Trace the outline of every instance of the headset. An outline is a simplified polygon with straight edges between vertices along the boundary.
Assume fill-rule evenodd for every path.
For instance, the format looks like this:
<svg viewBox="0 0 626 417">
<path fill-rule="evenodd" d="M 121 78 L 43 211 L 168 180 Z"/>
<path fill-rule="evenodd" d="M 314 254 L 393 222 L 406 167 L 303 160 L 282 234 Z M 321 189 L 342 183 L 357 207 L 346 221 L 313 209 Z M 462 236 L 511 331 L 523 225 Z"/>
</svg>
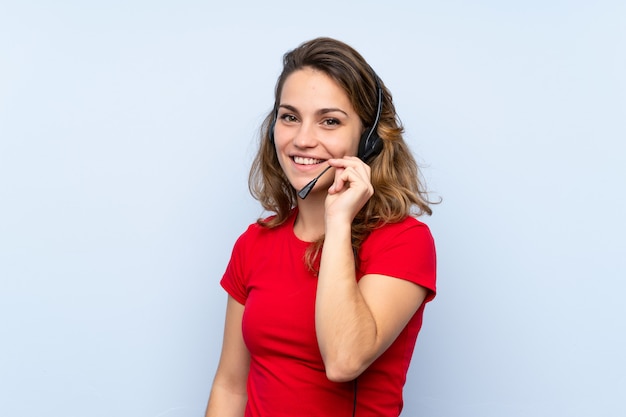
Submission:
<svg viewBox="0 0 626 417">
<path fill-rule="evenodd" d="M 357 156 L 366 163 L 370 163 L 372 159 L 382 151 L 383 147 L 383 142 L 377 132 L 377 128 L 382 113 L 383 101 L 383 90 L 381 86 L 379 78 L 376 73 L 372 71 L 376 85 L 377 95 L 377 108 L 374 122 L 371 127 L 367 128 L 360 137 Z M 298 192 L 298 196 L 303 199 L 307 196 L 321 176 L 329 170 L 331 166 L 328 166 L 316 177 Z M 274 131 L 278 115 L 277 107 L 274 112 L 274 115 L 269 127 L 269 141 L 274 144 Z"/>
</svg>

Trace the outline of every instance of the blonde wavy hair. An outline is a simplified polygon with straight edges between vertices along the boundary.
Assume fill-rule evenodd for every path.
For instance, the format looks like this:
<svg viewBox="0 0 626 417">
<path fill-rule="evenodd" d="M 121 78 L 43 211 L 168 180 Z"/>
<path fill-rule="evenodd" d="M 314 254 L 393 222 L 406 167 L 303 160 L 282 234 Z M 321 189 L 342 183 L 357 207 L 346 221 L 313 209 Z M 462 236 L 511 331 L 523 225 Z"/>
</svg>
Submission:
<svg viewBox="0 0 626 417">
<path fill-rule="evenodd" d="M 283 56 L 283 69 L 276 83 L 274 108 L 266 117 L 260 129 L 260 143 L 258 152 L 252 164 L 249 176 L 249 188 L 253 197 L 258 200 L 266 211 L 276 213 L 272 217 L 258 219 L 257 224 L 272 229 L 286 222 L 297 203 L 297 191 L 292 187 L 279 164 L 270 131 L 273 125 L 285 81 L 294 72 L 307 67 L 323 72 L 332 79 L 345 91 L 364 126 L 372 126 L 376 118 L 378 100 L 377 89 L 377 75 L 361 55 L 349 45 L 331 38 L 321 37 L 303 43 Z M 383 143 L 382 151 L 370 161 L 372 182 L 374 194 L 356 216 L 352 224 L 352 244 L 356 261 L 360 246 L 372 230 L 386 223 L 398 222 L 411 215 L 432 214 L 431 205 L 416 162 L 403 138 L 403 127 L 396 112 L 390 92 L 378 77 L 378 84 L 383 91 L 382 110 L 377 128 L 377 132 Z M 314 265 L 323 244 L 323 236 L 307 251 L 306 262 L 310 269 L 315 270 Z"/>
</svg>

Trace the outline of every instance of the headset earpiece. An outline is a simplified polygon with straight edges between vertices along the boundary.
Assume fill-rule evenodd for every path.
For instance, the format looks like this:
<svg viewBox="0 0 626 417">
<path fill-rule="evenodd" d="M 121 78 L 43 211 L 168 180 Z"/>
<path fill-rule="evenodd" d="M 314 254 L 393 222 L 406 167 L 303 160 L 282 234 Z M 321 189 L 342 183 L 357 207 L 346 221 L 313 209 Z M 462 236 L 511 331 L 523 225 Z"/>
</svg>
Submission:
<svg viewBox="0 0 626 417">
<path fill-rule="evenodd" d="M 366 130 L 360 138 L 358 154 L 357 154 L 360 159 L 367 163 L 369 163 L 371 159 L 377 155 L 382 151 L 383 147 L 383 142 L 376 132 L 374 131 L 376 127 L 366 129 Z"/>
<path fill-rule="evenodd" d="M 377 103 L 377 111 L 373 125 L 364 132 L 361 137 L 359 142 L 358 157 L 362 160 L 367 163 L 382 151 L 383 147 L 383 141 L 377 133 L 378 122 L 381 116 L 383 95 L 382 88 L 376 74 L 374 74 L 377 90 L 377 94 L 378 98 Z"/>
</svg>

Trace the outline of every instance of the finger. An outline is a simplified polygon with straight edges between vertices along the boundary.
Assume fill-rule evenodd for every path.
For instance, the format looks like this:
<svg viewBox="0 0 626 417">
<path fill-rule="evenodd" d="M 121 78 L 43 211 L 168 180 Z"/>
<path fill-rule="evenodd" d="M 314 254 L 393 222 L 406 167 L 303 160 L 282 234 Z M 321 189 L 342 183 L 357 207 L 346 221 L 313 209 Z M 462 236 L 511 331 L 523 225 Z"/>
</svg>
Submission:
<svg viewBox="0 0 626 417">
<path fill-rule="evenodd" d="M 351 166 L 344 169 L 341 169 L 340 172 L 336 172 L 334 184 L 328 191 L 332 193 L 337 193 L 349 188 L 357 190 L 366 190 L 371 187 L 370 179 L 367 170 L 360 169 L 358 166 L 354 167 Z"/>
<path fill-rule="evenodd" d="M 359 158 L 349 156 L 339 159 L 331 159 L 327 161 L 331 166 L 338 168 L 343 168 L 347 169 L 350 168 L 354 168 L 358 172 L 365 177 L 369 178 L 371 170 L 372 169 Z"/>
<path fill-rule="evenodd" d="M 331 186 L 328 191 L 329 193 L 333 194 L 339 192 L 343 187 L 344 180 L 342 179 L 341 175 L 345 169 L 340 167 L 336 167 L 335 171 L 334 180 L 333 184 Z"/>
</svg>

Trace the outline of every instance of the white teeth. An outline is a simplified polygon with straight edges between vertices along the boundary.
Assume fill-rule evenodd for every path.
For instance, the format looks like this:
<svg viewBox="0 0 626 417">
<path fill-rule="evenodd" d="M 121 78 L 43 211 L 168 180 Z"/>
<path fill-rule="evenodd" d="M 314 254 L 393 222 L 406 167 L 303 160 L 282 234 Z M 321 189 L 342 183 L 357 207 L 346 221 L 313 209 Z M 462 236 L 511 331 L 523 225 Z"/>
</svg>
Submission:
<svg viewBox="0 0 626 417">
<path fill-rule="evenodd" d="M 297 164 L 306 165 L 312 165 L 321 163 L 324 160 L 309 158 L 300 157 L 295 155 L 294 160 Z"/>
</svg>

